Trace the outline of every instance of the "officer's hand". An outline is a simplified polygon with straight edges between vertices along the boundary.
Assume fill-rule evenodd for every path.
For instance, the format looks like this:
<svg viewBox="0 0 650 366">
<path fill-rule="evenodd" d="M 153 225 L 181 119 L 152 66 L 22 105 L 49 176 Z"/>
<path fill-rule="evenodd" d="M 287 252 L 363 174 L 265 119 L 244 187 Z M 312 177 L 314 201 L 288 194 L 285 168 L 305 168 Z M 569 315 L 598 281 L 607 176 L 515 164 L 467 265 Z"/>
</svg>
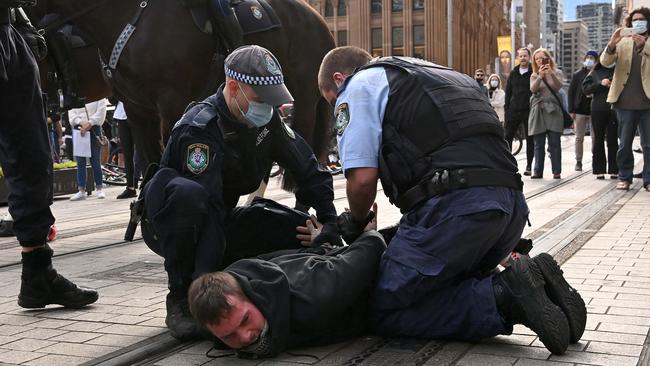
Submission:
<svg viewBox="0 0 650 366">
<path fill-rule="evenodd" d="M 374 211 L 369 211 L 367 216 L 363 222 L 359 222 L 354 219 L 350 211 L 346 211 L 338 216 L 337 220 L 338 226 L 342 236 L 346 243 L 350 244 L 354 242 L 363 232 L 367 225 L 374 219 L 375 215 Z"/>
<path fill-rule="evenodd" d="M 378 225 L 377 224 L 378 211 L 377 208 L 378 207 L 376 202 L 374 202 L 372 207 L 372 211 L 370 211 L 374 213 L 374 216 L 366 226 L 363 231 L 377 230 Z"/>
<path fill-rule="evenodd" d="M 318 221 L 314 215 L 311 215 L 309 219 L 306 222 L 305 226 L 300 226 L 296 227 L 297 234 L 296 237 L 300 241 L 302 246 L 311 246 L 316 237 L 320 235 L 323 225 Z"/>
</svg>

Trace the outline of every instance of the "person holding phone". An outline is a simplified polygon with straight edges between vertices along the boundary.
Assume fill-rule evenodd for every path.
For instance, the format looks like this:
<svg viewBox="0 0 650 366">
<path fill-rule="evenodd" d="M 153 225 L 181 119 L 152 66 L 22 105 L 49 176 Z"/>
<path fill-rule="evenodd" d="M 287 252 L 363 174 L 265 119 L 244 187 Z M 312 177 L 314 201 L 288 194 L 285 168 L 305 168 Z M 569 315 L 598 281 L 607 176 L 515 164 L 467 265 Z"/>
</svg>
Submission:
<svg viewBox="0 0 650 366">
<path fill-rule="evenodd" d="M 604 67 L 616 66 L 606 102 L 612 103 L 618 117 L 620 143 L 616 158 L 619 171 L 617 189 L 624 190 L 629 190 L 633 177 L 634 158 L 632 150 L 632 145 L 637 127 L 640 133 L 641 146 L 643 151 L 644 166 L 642 174 L 643 187 L 650 192 L 650 125 L 650 46 L 647 42 L 648 34 L 648 20 L 650 16 L 650 8 L 641 7 L 631 11 L 625 21 L 626 29 L 620 28 L 615 30 L 605 50 L 601 55 L 600 60 Z M 634 30 L 634 34 L 630 35 L 630 28 Z"/>
<path fill-rule="evenodd" d="M 530 79 L 530 91 L 534 94 L 531 98 L 531 106 L 528 123 L 528 134 L 534 137 L 534 167 L 531 179 L 539 179 L 543 177 L 546 139 L 548 136 L 548 143 L 550 151 L 553 179 L 561 179 L 561 151 L 560 140 L 563 129 L 563 107 L 559 104 L 557 95 L 562 86 L 562 82 L 553 59 L 547 49 L 539 48 L 533 54 L 533 73 Z"/>
</svg>

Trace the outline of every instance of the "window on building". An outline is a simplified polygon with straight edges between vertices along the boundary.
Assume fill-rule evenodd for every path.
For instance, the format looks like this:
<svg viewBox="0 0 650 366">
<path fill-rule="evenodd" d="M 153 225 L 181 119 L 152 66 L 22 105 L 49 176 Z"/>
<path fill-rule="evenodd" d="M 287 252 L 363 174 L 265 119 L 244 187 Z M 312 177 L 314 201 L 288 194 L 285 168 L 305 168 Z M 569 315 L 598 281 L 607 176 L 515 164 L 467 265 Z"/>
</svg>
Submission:
<svg viewBox="0 0 650 366">
<path fill-rule="evenodd" d="M 413 28 L 413 42 L 415 46 L 422 46 L 425 44 L 425 40 L 424 25 L 414 25 Z"/>
<path fill-rule="evenodd" d="M 326 0 L 325 3 L 325 15 L 326 17 L 330 17 L 333 16 L 333 7 L 332 0 Z"/>
<path fill-rule="evenodd" d="M 380 28 L 372 28 L 371 31 L 371 46 L 373 50 L 378 49 L 382 49 L 383 47 L 382 34 L 382 29 Z"/>
<path fill-rule="evenodd" d="M 424 9 L 425 4 L 425 0 L 413 0 L 413 9 L 415 10 L 419 10 Z"/>
<path fill-rule="evenodd" d="M 392 44 L 393 48 L 392 53 L 395 56 L 402 56 L 404 55 L 403 44 L 403 27 L 393 27 L 392 30 Z"/>
<path fill-rule="evenodd" d="M 392 11 L 395 12 L 401 12 L 403 9 L 403 0 L 392 0 Z"/>
<path fill-rule="evenodd" d="M 382 10 L 382 0 L 371 0 L 371 13 L 374 14 L 381 14 Z"/>
<path fill-rule="evenodd" d="M 346 0 L 339 0 L 337 10 L 337 15 L 340 16 L 344 16 L 347 14 L 346 7 Z"/>
<path fill-rule="evenodd" d="M 347 44 L 347 30 L 339 30 L 337 33 L 337 46 L 346 46 Z"/>
</svg>

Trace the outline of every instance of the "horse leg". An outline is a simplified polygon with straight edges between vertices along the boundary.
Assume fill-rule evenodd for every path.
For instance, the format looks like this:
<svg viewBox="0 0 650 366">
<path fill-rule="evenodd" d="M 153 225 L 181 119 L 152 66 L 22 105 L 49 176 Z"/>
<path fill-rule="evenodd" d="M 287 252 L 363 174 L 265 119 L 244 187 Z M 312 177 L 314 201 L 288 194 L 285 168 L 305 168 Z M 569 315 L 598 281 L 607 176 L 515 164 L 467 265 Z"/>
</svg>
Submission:
<svg viewBox="0 0 650 366">
<path fill-rule="evenodd" d="M 152 163 L 159 163 L 162 154 L 161 133 L 160 123 L 157 112 L 129 105 L 125 105 L 127 115 L 132 127 L 135 146 L 136 150 L 144 163 L 145 167 Z"/>
</svg>

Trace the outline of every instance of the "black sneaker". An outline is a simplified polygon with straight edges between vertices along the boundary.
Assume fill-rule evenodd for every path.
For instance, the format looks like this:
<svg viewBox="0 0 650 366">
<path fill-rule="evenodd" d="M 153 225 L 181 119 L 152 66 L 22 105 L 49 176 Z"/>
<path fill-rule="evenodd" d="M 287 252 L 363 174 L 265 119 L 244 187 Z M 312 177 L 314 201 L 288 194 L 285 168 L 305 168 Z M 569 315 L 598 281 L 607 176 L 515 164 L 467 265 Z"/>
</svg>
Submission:
<svg viewBox="0 0 650 366">
<path fill-rule="evenodd" d="M 33 272 L 29 273 L 24 270 L 22 275 L 20 292 L 18 296 L 18 305 L 24 308 L 43 308 L 47 305 L 56 304 L 71 308 L 81 308 L 97 301 L 99 295 L 95 290 L 79 287 L 61 275 L 50 265 L 42 272 Z"/>
<path fill-rule="evenodd" d="M 569 285 L 563 276 L 563 272 L 553 257 L 546 253 L 541 253 L 533 258 L 533 260 L 540 270 L 545 280 L 545 289 L 547 294 L 552 301 L 562 309 L 569 323 L 570 337 L 570 343 L 577 343 L 583 335 L 586 325 L 587 313 L 585 303 L 577 291 Z"/>
<path fill-rule="evenodd" d="M 522 257 L 494 278 L 494 290 L 497 307 L 506 324 L 510 325 L 517 324 L 522 324 L 529 328 L 537 334 L 540 340 L 551 353 L 560 355 L 566 352 L 570 337 L 569 326 L 566 316 L 558 306 L 553 303 L 546 293 L 544 279 L 538 267 L 530 258 Z"/>
<path fill-rule="evenodd" d="M 582 171 L 582 162 L 578 161 L 575 166 L 575 171 Z"/>
<path fill-rule="evenodd" d="M 183 341 L 189 340 L 200 339 L 201 337 L 201 331 L 197 323 L 192 316 L 189 310 L 188 300 L 187 297 L 175 296 L 169 293 L 166 299 L 166 305 L 167 313 L 165 321 L 170 333 L 173 337 Z"/>
<path fill-rule="evenodd" d="M 137 196 L 136 190 L 131 188 L 127 188 L 115 198 L 120 199 L 132 198 Z"/>
</svg>

